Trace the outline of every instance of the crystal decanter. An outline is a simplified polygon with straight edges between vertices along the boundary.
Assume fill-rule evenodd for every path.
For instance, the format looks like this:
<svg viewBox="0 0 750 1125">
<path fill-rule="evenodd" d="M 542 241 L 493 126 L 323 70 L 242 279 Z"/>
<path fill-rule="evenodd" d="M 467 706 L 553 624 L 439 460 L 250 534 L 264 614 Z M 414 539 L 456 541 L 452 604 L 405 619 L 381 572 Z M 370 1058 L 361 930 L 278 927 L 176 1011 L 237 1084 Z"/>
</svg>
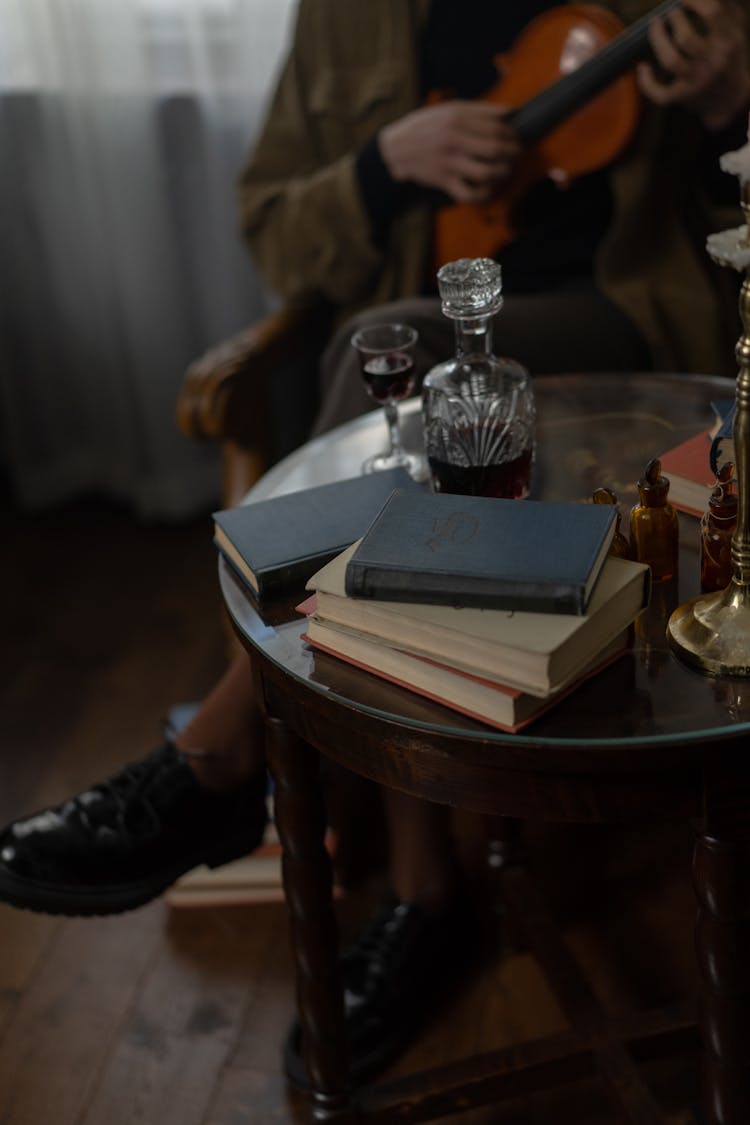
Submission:
<svg viewBox="0 0 750 1125">
<path fill-rule="evenodd" d="M 535 405 L 528 371 L 513 359 L 495 357 L 492 345 L 492 317 L 503 307 L 501 265 L 490 259 L 460 259 L 443 265 L 437 275 L 443 313 L 455 322 L 456 356 L 432 368 L 423 380 L 423 408 L 426 452 L 435 491 L 509 498 L 525 498 L 529 493 L 534 456 Z"/>
</svg>

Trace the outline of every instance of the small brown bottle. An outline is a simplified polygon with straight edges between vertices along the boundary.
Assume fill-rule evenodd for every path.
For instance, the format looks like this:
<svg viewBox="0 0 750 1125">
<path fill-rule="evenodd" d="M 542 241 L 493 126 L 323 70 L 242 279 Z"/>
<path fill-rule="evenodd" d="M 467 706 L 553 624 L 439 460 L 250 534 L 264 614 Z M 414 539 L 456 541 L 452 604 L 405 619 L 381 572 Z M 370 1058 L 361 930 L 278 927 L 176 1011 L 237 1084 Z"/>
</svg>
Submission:
<svg viewBox="0 0 750 1125">
<path fill-rule="evenodd" d="M 626 559 L 630 559 L 630 547 L 627 539 L 621 530 L 621 514 L 618 507 L 616 518 L 614 535 L 608 551 L 608 556 Z M 592 501 L 596 504 L 609 504 L 617 506 L 618 502 L 616 494 L 610 489 L 606 487 L 599 487 L 592 493 Z"/>
<path fill-rule="evenodd" d="M 651 567 L 653 582 L 663 582 L 675 578 L 678 570 L 679 527 L 677 513 L 668 500 L 670 480 L 661 474 L 661 463 L 659 459 L 652 459 L 647 464 L 644 475 L 638 482 L 639 502 L 632 508 L 630 518 L 630 541 L 632 558 Z"/>
<path fill-rule="evenodd" d="M 726 462 L 720 469 L 715 486 L 709 499 L 708 506 L 701 523 L 700 579 L 702 592 L 711 592 L 723 590 L 729 585 L 732 577 L 731 544 L 737 523 L 738 499 L 735 482 L 733 478 L 734 466 L 733 462 Z"/>
</svg>

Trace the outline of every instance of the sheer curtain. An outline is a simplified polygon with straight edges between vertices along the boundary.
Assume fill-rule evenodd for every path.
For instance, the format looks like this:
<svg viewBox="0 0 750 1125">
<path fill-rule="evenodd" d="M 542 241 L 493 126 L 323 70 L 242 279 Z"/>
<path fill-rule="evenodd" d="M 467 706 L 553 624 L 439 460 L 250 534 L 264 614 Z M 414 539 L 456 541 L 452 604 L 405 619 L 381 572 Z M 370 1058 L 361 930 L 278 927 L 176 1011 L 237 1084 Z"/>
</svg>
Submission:
<svg viewBox="0 0 750 1125">
<path fill-rule="evenodd" d="M 267 310 L 273 300 L 254 273 L 237 230 L 235 192 L 236 176 L 257 128 L 286 45 L 296 0 L 0 0 L 0 401 L 0 453 L 18 503 L 30 510 L 85 493 L 105 494 L 126 502 L 143 519 L 178 519 L 215 502 L 218 491 L 217 453 L 180 436 L 174 422 L 175 402 L 185 366 L 195 355 Z"/>
</svg>

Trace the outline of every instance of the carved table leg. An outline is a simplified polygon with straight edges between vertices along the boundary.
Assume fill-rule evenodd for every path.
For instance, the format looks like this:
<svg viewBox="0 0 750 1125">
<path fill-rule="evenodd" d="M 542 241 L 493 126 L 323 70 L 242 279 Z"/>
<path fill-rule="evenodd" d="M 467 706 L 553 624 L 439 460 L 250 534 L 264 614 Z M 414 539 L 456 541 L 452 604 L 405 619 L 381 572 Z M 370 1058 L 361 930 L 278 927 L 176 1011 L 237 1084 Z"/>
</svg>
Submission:
<svg viewBox="0 0 750 1125">
<path fill-rule="evenodd" d="M 750 868 L 748 842 L 741 837 L 718 839 L 703 828 L 697 835 L 694 853 L 693 874 L 698 906 L 696 922 L 696 946 L 702 986 L 700 1022 L 704 1046 L 704 1101 L 707 1125 L 746 1125 L 750 1120 L 750 907 L 748 893 Z"/>
<path fill-rule="evenodd" d="M 283 875 L 296 964 L 298 1013 L 302 1029 L 305 1063 L 310 1082 L 311 1115 L 314 1122 L 335 1122 L 344 1125 L 355 1120 L 349 1089 L 349 1070 L 338 962 L 338 934 L 332 903 L 332 873 L 330 859 L 324 845 L 325 815 L 319 780 L 319 755 L 276 718 L 267 716 L 269 762 L 274 777 L 276 821 L 283 850 Z"/>
<path fill-rule="evenodd" d="M 505 955 L 520 951 L 524 945 L 523 935 L 511 919 L 503 895 L 503 875 L 511 868 L 526 861 L 521 820 L 506 816 L 485 816 L 484 823 L 487 845 L 486 861 L 487 865 L 487 891 L 493 919 L 493 941 Z"/>
</svg>

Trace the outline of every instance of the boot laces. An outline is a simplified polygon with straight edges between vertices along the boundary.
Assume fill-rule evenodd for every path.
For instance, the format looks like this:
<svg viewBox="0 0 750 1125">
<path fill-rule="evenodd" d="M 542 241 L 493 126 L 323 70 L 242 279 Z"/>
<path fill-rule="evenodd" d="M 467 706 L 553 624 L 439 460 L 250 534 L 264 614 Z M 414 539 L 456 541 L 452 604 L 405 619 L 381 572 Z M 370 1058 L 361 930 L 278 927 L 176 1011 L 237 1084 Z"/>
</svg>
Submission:
<svg viewBox="0 0 750 1125">
<path fill-rule="evenodd" d="M 375 990 L 383 980 L 390 979 L 390 968 L 398 964 L 407 953 L 412 940 L 414 928 L 408 924 L 409 916 L 415 914 L 416 908 L 410 902 L 386 906 L 368 925 L 342 960 L 342 967 L 345 973 L 347 966 L 356 973 L 357 969 L 364 970 L 362 982 L 367 991 Z"/>
<path fill-rule="evenodd" d="M 128 819 L 133 819 L 134 814 L 141 818 L 144 814 L 154 832 L 160 828 L 160 817 L 155 803 L 149 793 L 154 790 L 152 796 L 157 797 L 159 783 L 174 767 L 178 760 L 178 753 L 170 743 L 166 743 L 163 747 L 139 761 L 128 764 L 115 775 L 97 784 L 92 790 L 104 798 L 103 802 L 92 807 L 83 793 L 73 799 L 82 822 L 90 831 L 96 832 L 101 825 L 116 826 L 122 831 L 128 832 Z M 113 807 L 114 823 L 108 814 Z"/>
</svg>

